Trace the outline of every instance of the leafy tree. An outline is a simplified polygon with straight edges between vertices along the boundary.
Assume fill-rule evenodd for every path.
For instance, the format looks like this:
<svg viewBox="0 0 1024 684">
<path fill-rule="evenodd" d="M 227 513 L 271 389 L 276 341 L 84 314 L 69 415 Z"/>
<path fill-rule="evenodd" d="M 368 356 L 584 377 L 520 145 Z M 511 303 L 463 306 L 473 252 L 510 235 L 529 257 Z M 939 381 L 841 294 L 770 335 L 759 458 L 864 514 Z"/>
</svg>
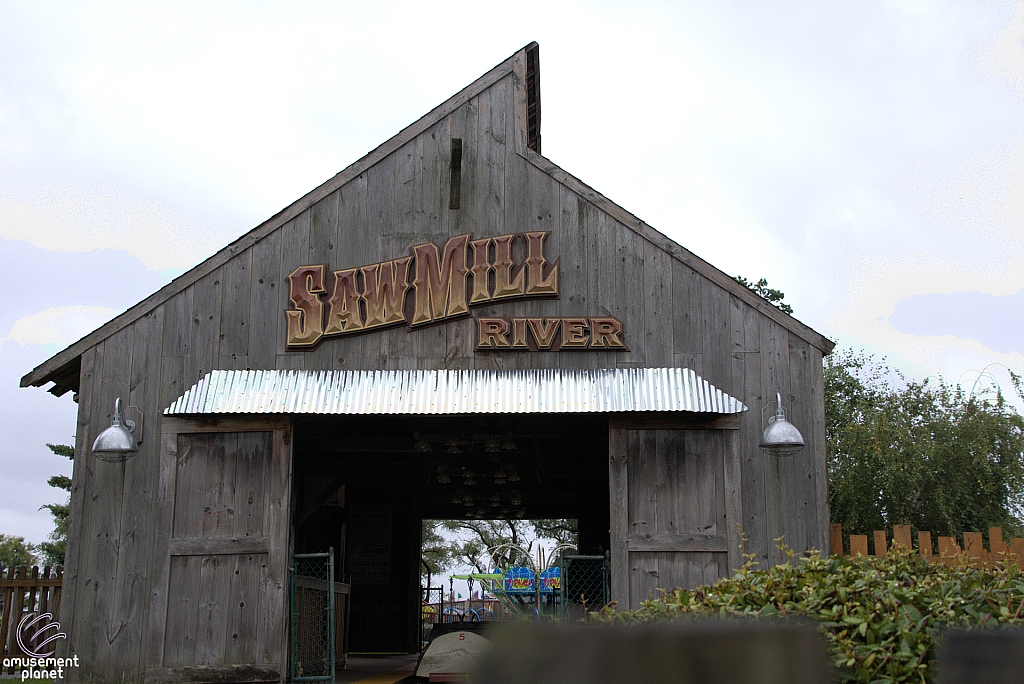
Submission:
<svg viewBox="0 0 1024 684">
<path fill-rule="evenodd" d="M 427 520 L 423 521 L 421 564 L 422 576 L 428 577 L 460 565 L 470 566 L 478 573 L 488 572 L 492 565 L 491 551 L 505 544 L 513 544 L 531 552 L 537 539 L 546 539 L 556 543 L 576 543 L 577 521 L 573 519 L 501 520 Z M 499 566 L 506 567 L 522 560 L 514 557 L 515 553 L 510 550 L 504 552 L 496 559 Z M 443 532 L 447 532 L 451 535 L 446 537 Z"/>
<path fill-rule="evenodd" d="M 575 519 L 535 519 L 530 521 L 537 537 L 551 540 L 559 544 L 577 544 L 578 535 L 578 521 Z"/>
<path fill-rule="evenodd" d="M 785 294 L 779 290 L 769 288 L 765 278 L 759 279 L 756 283 L 749 281 L 742 276 L 736 276 L 735 280 L 741 284 L 754 292 L 787 314 L 793 314 L 793 310 L 790 305 L 783 302 Z"/>
<path fill-rule="evenodd" d="M 970 397 L 960 388 L 938 381 L 913 382 L 869 356 L 848 351 L 827 356 L 824 370 L 831 519 L 843 525 L 844 533 L 864 534 L 901 523 L 939 535 L 953 535 L 966 531 L 986 531 L 989 526 L 1001 526 L 1005 532 L 1018 537 L 1024 530 L 1020 516 L 1024 502 L 1024 420 L 1005 400 L 1000 390 Z M 1021 392 L 1020 378 L 1011 374 L 1017 393 Z"/>
<path fill-rule="evenodd" d="M 36 563 L 35 546 L 25 541 L 24 537 L 0 534 L 0 567 L 5 568 L 27 566 L 31 566 Z"/>
<path fill-rule="evenodd" d="M 65 557 L 69 520 L 69 513 L 70 495 L 72 483 L 71 478 L 60 475 L 49 477 L 48 485 L 68 492 L 68 497 L 63 504 L 45 504 L 40 510 L 45 509 L 49 510 L 53 516 L 55 528 L 49 535 L 48 540 L 39 544 L 38 549 L 42 554 L 44 563 L 52 566 L 63 565 L 65 561 Z M 67 445 L 46 444 L 53 453 L 74 460 L 74 447 Z"/>
<path fill-rule="evenodd" d="M 529 539 L 530 525 L 528 521 L 515 519 L 501 520 L 471 520 L 452 520 L 444 521 L 444 527 L 451 532 L 470 532 L 470 539 L 460 542 L 455 542 L 452 548 L 453 557 L 456 561 L 470 566 L 480 573 L 487 572 L 492 564 L 491 551 L 504 544 L 512 544 L 532 551 L 533 541 Z M 506 551 L 496 559 L 498 566 L 509 566 L 511 551 Z"/>
<path fill-rule="evenodd" d="M 440 574 L 453 566 L 454 560 L 452 543 L 439 533 L 444 521 L 424 519 L 422 523 L 421 546 L 421 575 L 426 578 L 426 586 L 430 586 L 432 577 Z"/>
</svg>

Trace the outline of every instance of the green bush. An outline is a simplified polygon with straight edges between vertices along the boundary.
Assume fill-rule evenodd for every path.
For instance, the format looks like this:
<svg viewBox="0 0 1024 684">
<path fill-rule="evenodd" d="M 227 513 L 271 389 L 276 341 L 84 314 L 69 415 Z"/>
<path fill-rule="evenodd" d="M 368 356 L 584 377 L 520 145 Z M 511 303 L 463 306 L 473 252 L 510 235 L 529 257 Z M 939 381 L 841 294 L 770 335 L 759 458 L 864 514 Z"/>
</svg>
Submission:
<svg viewBox="0 0 1024 684">
<path fill-rule="evenodd" d="M 788 563 L 760 571 L 751 560 L 732 577 L 692 590 L 675 589 L 643 603 L 637 611 L 617 613 L 609 607 L 591 618 L 616 624 L 710 616 L 731 617 L 737 616 L 806 617 L 818 621 L 842 682 L 932 682 L 937 643 L 947 627 L 982 628 L 1024 624 L 1024 578 L 1015 564 L 1006 563 L 990 569 L 975 569 L 962 564 L 951 567 L 930 563 L 909 551 L 895 551 L 881 558 L 848 559 L 815 555 L 795 561 L 790 551 Z"/>
</svg>

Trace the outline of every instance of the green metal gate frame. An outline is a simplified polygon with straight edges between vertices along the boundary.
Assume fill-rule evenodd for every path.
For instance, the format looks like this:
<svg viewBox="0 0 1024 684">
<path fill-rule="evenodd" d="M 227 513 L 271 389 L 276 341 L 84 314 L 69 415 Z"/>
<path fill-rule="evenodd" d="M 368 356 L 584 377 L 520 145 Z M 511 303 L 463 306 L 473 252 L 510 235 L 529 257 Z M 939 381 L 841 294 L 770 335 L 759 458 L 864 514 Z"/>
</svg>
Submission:
<svg viewBox="0 0 1024 684">
<path fill-rule="evenodd" d="M 588 581 L 587 594 L 591 599 L 587 607 L 597 611 L 610 602 L 610 581 L 609 562 L 607 556 L 585 555 L 562 555 L 560 561 L 560 581 L 561 615 L 562 619 L 568 619 L 571 605 L 582 605 L 579 600 L 568 594 L 570 584 L 576 582 L 573 576 L 572 566 L 590 566 L 591 576 Z M 597 567 L 601 568 L 599 574 L 593 570 Z"/>
<path fill-rule="evenodd" d="M 327 553 L 292 554 L 289 569 L 290 601 L 289 647 L 289 679 L 293 682 L 328 681 L 334 684 L 336 673 L 336 653 L 334 579 L 334 547 L 330 547 Z M 314 671 L 323 673 L 307 675 L 304 667 L 309 661 L 301 661 L 300 658 L 311 650 L 305 642 L 310 636 L 307 622 L 300 623 L 299 608 L 297 598 L 299 578 L 324 583 L 327 598 L 325 604 L 326 635 L 322 635 L 318 641 L 326 646 L 324 657 L 315 662 L 323 664 Z M 299 571 L 317 570 L 317 575 L 304 574 Z M 308 591 L 312 589 L 307 586 L 302 589 Z M 301 616 L 308 619 L 315 616 Z"/>
</svg>

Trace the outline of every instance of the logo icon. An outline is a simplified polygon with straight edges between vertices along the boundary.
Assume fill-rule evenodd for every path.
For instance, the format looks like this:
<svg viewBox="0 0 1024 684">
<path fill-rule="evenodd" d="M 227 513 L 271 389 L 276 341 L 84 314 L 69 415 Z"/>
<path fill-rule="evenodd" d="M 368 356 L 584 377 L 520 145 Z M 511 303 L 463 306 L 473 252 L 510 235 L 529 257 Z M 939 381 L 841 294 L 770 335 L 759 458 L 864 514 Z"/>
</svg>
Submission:
<svg viewBox="0 0 1024 684">
<path fill-rule="evenodd" d="M 59 631 L 48 636 L 44 633 L 51 629 L 60 630 L 60 622 L 53 621 L 51 612 L 37 615 L 34 611 L 26 614 L 19 623 L 16 634 L 17 644 L 24 653 L 31 657 L 43 658 L 52 656 L 56 649 L 56 644 L 47 652 L 43 652 L 44 647 L 57 640 L 67 638 L 67 634 Z M 42 623 L 38 627 L 36 623 Z M 31 645 L 31 649 L 25 642 Z"/>
</svg>

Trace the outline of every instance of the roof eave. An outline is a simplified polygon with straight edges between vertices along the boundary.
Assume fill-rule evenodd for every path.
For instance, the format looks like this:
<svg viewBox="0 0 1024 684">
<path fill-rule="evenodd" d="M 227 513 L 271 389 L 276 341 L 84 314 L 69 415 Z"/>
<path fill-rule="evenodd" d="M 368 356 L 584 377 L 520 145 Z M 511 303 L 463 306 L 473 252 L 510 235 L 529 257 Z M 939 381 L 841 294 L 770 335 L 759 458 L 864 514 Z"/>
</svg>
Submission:
<svg viewBox="0 0 1024 684">
<path fill-rule="evenodd" d="M 730 276 L 699 257 L 592 188 L 545 157 L 527 148 L 519 152 L 525 160 L 641 236 L 679 261 L 685 264 L 779 324 L 825 354 L 829 354 L 835 346 L 834 342 L 756 294 Z"/>
</svg>

